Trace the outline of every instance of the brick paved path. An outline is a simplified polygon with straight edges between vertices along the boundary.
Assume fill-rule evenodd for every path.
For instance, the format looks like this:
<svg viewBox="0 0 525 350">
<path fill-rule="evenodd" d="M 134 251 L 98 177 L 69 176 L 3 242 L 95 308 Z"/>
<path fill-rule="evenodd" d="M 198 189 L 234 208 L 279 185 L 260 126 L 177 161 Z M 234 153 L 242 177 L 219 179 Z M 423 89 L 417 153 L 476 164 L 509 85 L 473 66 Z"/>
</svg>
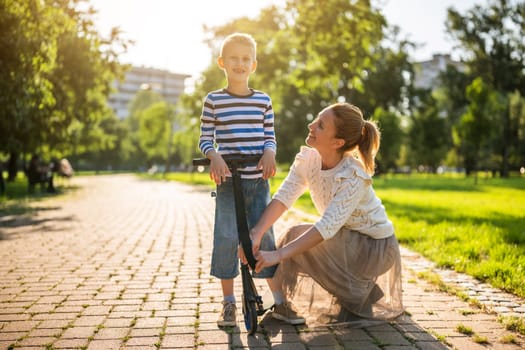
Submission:
<svg viewBox="0 0 525 350">
<path fill-rule="evenodd" d="M 31 203 L 36 210 L 22 215 L 7 216 L 0 213 L 0 349 L 239 349 L 383 349 L 387 350 L 432 349 L 520 349 L 525 343 L 522 337 L 504 330 L 494 314 L 485 313 L 454 297 L 436 291 L 425 282 L 416 278 L 411 267 L 418 258 L 409 252 L 404 252 L 404 297 L 407 313 L 393 323 L 362 329 L 292 327 L 265 317 L 259 331 L 254 337 L 246 335 L 242 322 L 234 329 L 218 329 L 215 322 L 220 308 L 220 284 L 208 275 L 209 267 L 214 204 L 208 190 L 172 183 L 141 180 L 130 175 L 95 176 L 72 179 L 72 184 L 79 187 L 75 193 Z M 470 328 L 474 334 L 468 336 L 457 331 L 460 325 Z M 240 301 L 240 279 L 236 280 L 236 290 Z M 278 231 L 287 223 L 281 222 L 276 227 Z M 481 345 L 480 339 L 489 342 Z"/>
</svg>

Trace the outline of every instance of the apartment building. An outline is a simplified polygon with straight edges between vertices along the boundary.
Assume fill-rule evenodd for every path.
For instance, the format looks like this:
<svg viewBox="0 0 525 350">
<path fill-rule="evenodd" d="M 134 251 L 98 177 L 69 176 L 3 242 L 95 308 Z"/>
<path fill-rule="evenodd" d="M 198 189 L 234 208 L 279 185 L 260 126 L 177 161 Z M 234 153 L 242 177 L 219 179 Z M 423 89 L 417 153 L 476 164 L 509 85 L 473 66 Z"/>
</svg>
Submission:
<svg viewBox="0 0 525 350">
<path fill-rule="evenodd" d="M 185 81 L 191 75 L 174 73 L 167 70 L 153 68 L 133 66 L 126 74 L 124 81 L 120 82 L 115 82 L 115 93 L 111 95 L 108 102 L 115 112 L 119 119 L 125 119 L 128 115 L 128 106 L 138 91 L 147 87 L 160 94 L 170 103 L 175 104 L 180 96 L 184 91 L 185 87 Z"/>
<path fill-rule="evenodd" d="M 464 69 L 463 64 L 460 62 L 452 60 L 450 54 L 434 54 L 431 60 L 416 62 L 414 65 L 415 77 L 414 82 L 414 86 L 418 88 L 428 89 L 432 89 L 436 87 L 438 83 L 437 80 L 439 73 L 440 73 L 446 70 L 447 65 L 452 65 L 460 70 Z"/>
</svg>

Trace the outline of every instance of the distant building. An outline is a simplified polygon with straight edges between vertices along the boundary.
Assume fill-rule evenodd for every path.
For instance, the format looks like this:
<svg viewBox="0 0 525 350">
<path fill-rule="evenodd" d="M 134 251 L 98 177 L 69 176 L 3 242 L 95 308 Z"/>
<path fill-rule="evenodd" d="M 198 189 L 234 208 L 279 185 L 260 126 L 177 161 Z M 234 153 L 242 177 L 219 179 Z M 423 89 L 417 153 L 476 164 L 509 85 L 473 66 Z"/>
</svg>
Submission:
<svg viewBox="0 0 525 350">
<path fill-rule="evenodd" d="M 436 87 L 438 83 L 437 80 L 439 73 L 445 71 L 448 65 L 452 65 L 461 71 L 465 68 L 462 63 L 457 61 L 452 60 L 449 54 L 434 54 L 431 60 L 418 62 L 414 63 L 414 69 L 415 73 L 414 82 L 414 86 L 417 88 L 428 89 L 432 89 Z"/>
<path fill-rule="evenodd" d="M 180 96 L 184 91 L 185 85 L 185 81 L 191 75 L 173 73 L 169 71 L 159 69 L 133 66 L 127 73 L 123 82 L 115 82 L 115 88 L 116 92 L 109 97 L 109 105 L 115 112 L 119 119 L 125 119 L 128 115 L 128 108 L 129 104 L 135 96 L 137 92 L 147 86 L 160 94 L 170 103 L 175 104 Z"/>
</svg>

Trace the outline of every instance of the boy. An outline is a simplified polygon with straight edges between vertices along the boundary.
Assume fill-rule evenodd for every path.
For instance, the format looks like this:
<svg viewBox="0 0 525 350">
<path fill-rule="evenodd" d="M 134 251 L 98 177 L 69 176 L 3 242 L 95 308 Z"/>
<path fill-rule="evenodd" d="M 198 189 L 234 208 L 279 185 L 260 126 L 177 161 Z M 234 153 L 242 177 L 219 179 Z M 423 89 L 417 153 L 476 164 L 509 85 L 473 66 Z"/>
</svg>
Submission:
<svg viewBox="0 0 525 350">
<path fill-rule="evenodd" d="M 230 171 L 222 156 L 227 154 L 246 155 L 261 155 L 260 162 L 256 165 L 239 168 L 245 200 L 249 227 L 254 225 L 270 200 L 268 178 L 275 175 L 276 166 L 275 161 L 276 143 L 274 129 L 274 117 L 271 99 L 266 93 L 250 88 L 248 83 L 250 75 L 254 72 L 257 66 L 256 55 L 256 42 L 249 34 L 235 33 L 228 36 L 222 44 L 217 64 L 224 71 L 227 81 L 227 88 L 208 93 L 204 102 L 201 118 L 201 133 L 199 141 L 199 149 L 210 161 L 210 176 L 217 186 L 213 248 L 210 274 L 220 279 L 223 295 L 223 308 L 217 322 L 218 326 L 236 326 L 236 301 L 234 293 L 234 278 L 239 274 L 238 257 L 239 245 L 235 214 L 233 189 Z M 284 297 L 272 283 L 275 267 L 264 269 L 253 276 L 259 278 L 266 278 L 269 286 L 272 291 L 276 305 L 281 305 L 286 319 L 297 323 L 297 318 L 284 302 Z M 269 250 L 276 250 L 273 232 L 271 228 L 264 235 L 260 245 Z"/>
</svg>

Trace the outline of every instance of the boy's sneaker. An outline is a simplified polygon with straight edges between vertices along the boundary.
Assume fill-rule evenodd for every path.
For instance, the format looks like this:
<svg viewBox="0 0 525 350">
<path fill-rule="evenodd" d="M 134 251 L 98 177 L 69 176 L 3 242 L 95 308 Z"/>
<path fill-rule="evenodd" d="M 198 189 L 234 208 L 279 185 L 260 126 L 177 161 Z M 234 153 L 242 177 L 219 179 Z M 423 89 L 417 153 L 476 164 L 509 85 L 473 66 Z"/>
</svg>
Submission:
<svg viewBox="0 0 525 350">
<path fill-rule="evenodd" d="M 297 314 L 297 311 L 294 310 L 292 304 L 289 302 L 285 302 L 281 304 L 275 305 L 274 309 L 272 313 L 272 317 L 283 321 L 289 324 L 294 325 L 305 324 L 305 319 Z"/>
<path fill-rule="evenodd" d="M 236 326 L 236 311 L 237 313 L 236 304 L 224 301 L 221 303 L 223 304 L 223 308 L 219 317 L 217 321 L 217 324 L 219 327 Z"/>
</svg>

